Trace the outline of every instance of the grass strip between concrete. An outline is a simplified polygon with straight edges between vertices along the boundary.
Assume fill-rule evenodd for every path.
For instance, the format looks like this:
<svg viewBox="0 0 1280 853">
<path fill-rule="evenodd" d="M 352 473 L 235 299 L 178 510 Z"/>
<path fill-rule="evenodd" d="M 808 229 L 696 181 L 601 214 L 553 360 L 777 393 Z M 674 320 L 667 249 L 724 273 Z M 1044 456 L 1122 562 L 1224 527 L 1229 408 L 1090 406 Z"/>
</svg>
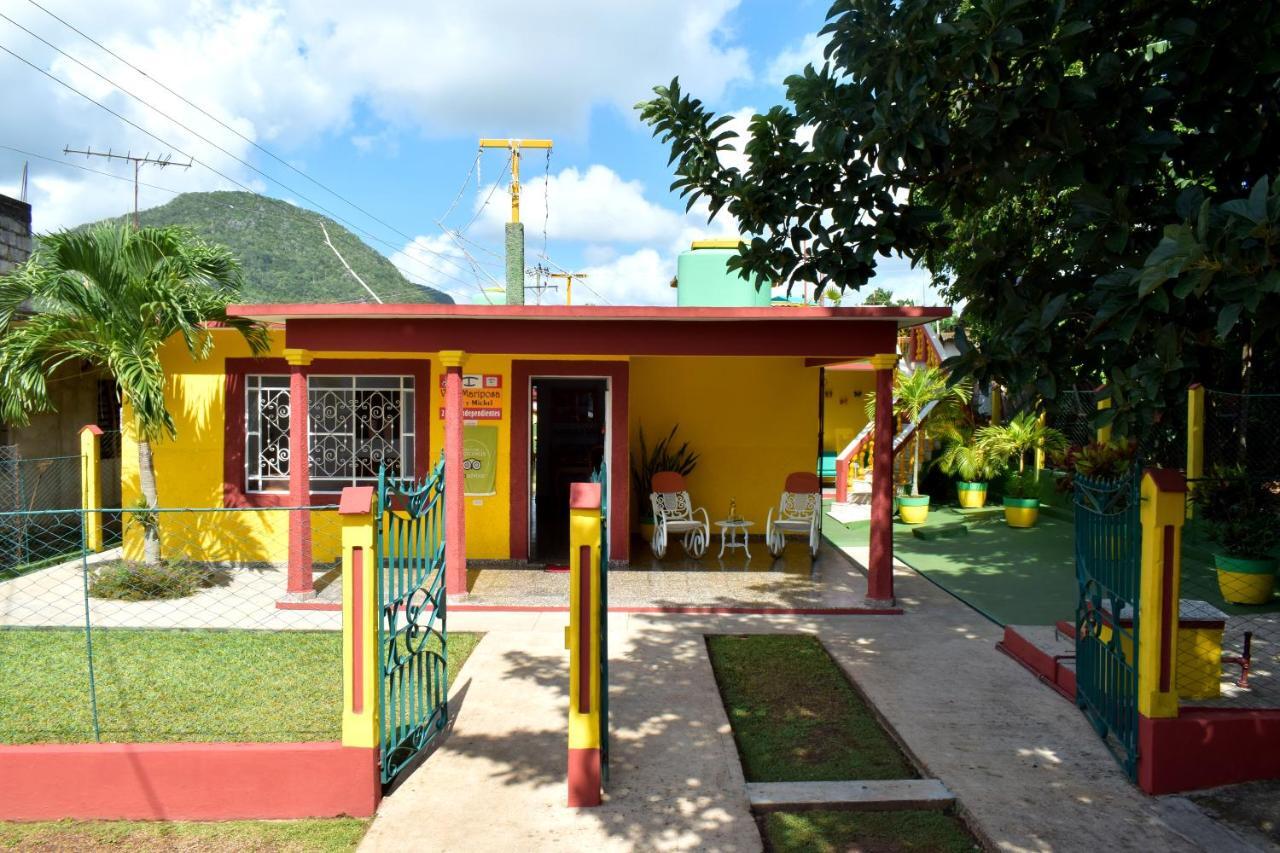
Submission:
<svg viewBox="0 0 1280 853">
<path fill-rule="evenodd" d="M 748 782 L 782 782 L 916 779 L 917 772 L 816 637 L 802 634 L 772 634 L 764 635 L 718 635 L 706 637 L 710 658 Z M 980 847 L 961 821 L 952 814 L 934 810 L 858 811 L 834 810 L 776 810 L 757 817 L 766 849 L 777 853 L 864 850 L 891 853 L 899 851 L 971 851 Z"/>
<path fill-rule="evenodd" d="M 278 742 L 339 740 L 341 735 L 342 657 L 340 632 L 138 629 L 94 629 L 93 642 L 98 711 L 103 742 Z M 0 639 L 0 743 L 76 743 L 94 740 L 84 631 L 79 629 L 2 629 Z M 448 635 L 450 683 L 479 640 L 479 634 L 455 633 Z"/>
<path fill-rule="evenodd" d="M 204 853 L 342 853 L 354 850 L 367 829 L 368 820 L 343 818 L 322 820 L 193 822 L 71 821 L 25 823 L 0 823 L 0 849 L 20 849 L 24 851 L 86 851 L 109 850 L 150 851 L 198 851 Z"/>
</svg>

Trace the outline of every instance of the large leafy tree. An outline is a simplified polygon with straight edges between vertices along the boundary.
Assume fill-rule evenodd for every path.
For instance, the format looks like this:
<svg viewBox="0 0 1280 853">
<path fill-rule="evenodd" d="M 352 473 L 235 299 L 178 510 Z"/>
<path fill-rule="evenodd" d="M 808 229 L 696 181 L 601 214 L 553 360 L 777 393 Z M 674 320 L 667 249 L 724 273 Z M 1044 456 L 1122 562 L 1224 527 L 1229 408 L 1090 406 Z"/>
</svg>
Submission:
<svg viewBox="0 0 1280 853">
<path fill-rule="evenodd" d="M 787 102 L 753 118 L 743 147 L 751 162 L 746 170 L 724 165 L 719 156 L 734 137 L 726 122 L 672 82 L 638 108 L 670 148 L 680 193 L 732 214 L 753 238 L 731 263 L 763 283 L 806 281 L 858 289 L 874 276 L 879 258 L 898 253 L 930 269 L 953 301 L 964 301 L 969 346 L 952 367 L 1052 400 L 1064 386 L 1110 384 L 1115 405 L 1102 417 L 1140 424 L 1156 420 L 1190 381 L 1221 369 L 1224 352 L 1239 374 L 1241 354 L 1275 341 L 1280 305 L 1280 277 L 1271 263 L 1221 266 L 1211 256 L 1254 257 L 1256 244 L 1273 241 L 1275 219 L 1262 178 L 1277 171 L 1280 148 L 1280 6 L 1248 0 L 1085 0 L 1045 2 L 1010 0 L 837 0 L 828 12 L 826 63 L 786 79 Z M 1223 241 L 1196 256 L 1195 244 L 1226 235 Z M 1251 204 L 1248 224 L 1228 220 Z"/>
<path fill-rule="evenodd" d="M 211 353 L 212 341 L 207 324 L 214 322 L 239 330 L 256 353 L 268 349 L 267 329 L 257 323 L 227 316 L 226 308 L 241 288 L 240 266 L 225 248 L 205 243 L 181 228 L 136 229 L 123 225 L 103 225 L 80 231 L 66 231 L 42 237 L 37 251 L 27 263 L 0 281 L 0 416 L 13 423 L 25 423 L 33 412 L 53 410 L 48 384 L 57 369 L 67 363 L 85 362 L 114 377 L 124 401 L 128 403 L 136 427 L 141 489 L 148 508 L 159 505 L 151 450 L 154 441 L 175 435 L 175 423 L 165 401 L 165 376 L 160 357 L 161 347 L 176 335 L 198 361 Z M 145 525 L 147 561 L 159 560 L 159 544 L 154 525 Z"/>
</svg>

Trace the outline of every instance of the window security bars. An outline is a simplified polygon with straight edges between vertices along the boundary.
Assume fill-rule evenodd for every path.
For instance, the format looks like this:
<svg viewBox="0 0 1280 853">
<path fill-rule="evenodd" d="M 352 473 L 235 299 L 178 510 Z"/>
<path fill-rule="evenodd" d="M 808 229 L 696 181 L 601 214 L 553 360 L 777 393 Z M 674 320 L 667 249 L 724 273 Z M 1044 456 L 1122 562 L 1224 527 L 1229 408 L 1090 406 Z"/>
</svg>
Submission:
<svg viewBox="0 0 1280 853">
<path fill-rule="evenodd" d="M 333 493 L 349 485 L 375 485 L 383 463 L 396 478 L 409 479 L 414 474 L 415 390 L 412 376 L 312 376 L 308 378 L 308 421 L 311 486 L 314 492 Z M 248 376 L 246 386 L 246 485 L 249 492 L 284 492 L 288 487 L 290 466 L 289 449 L 290 390 L 288 376 Z"/>
</svg>

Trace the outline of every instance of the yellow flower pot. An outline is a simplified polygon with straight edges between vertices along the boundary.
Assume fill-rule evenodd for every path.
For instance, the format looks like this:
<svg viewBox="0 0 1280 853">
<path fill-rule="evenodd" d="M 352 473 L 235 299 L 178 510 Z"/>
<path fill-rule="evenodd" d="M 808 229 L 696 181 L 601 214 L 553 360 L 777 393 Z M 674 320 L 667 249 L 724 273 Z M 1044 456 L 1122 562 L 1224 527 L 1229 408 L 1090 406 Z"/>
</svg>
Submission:
<svg viewBox="0 0 1280 853">
<path fill-rule="evenodd" d="M 1034 526 L 1038 520 L 1039 500 L 1035 498 L 1015 498 L 1007 497 L 1003 499 L 1006 522 L 1012 528 L 1029 528 Z"/>
<path fill-rule="evenodd" d="M 1275 588 L 1277 560 L 1272 559 L 1253 559 L 1234 557 L 1223 555 L 1215 555 L 1219 589 L 1225 601 L 1236 604 L 1266 604 L 1271 601 Z"/>
<path fill-rule="evenodd" d="M 980 508 L 986 505 L 987 484 L 983 482 L 975 482 L 957 481 L 957 493 L 960 506 L 964 508 Z"/>
<path fill-rule="evenodd" d="M 929 504 L 929 495 L 922 496 L 902 496 L 897 499 L 899 516 L 904 524 L 923 524 L 927 519 Z"/>
</svg>

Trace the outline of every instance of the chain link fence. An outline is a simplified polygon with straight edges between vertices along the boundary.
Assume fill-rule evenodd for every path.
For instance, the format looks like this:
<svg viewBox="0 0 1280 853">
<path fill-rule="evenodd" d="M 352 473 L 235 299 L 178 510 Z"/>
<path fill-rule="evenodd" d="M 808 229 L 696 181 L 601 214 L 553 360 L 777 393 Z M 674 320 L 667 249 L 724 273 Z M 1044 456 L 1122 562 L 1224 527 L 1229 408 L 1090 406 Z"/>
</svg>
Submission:
<svg viewBox="0 0 1280 853">
<path fill-rule="evenodd" d="M 1077 447 L 1084 446 L 1094 441 L 1095 431 L 1092 420 L 1097 410 L 1097 398 L 1094 390 L 1067 390 L 1060 393 L 1056 399 L 1047 403 L 1047 424 L 1063 432 L 1070 446 Z"/>
<path fill-rule="evenodd" d="M 23 459 L 12 445 L 0 448 L 0 573 L 16 566 L 64 559 L 78 550 L 82 536 L 80 526 L 82 459 L 79 455 Z"/>
<path fill-rule="evenodd" d="M 38 509 L 0 512 L 0 530 L 27 529 L 31 541 L 46 542 L 56 556 L 5 562 L 0 573 L 0 743 L 111 741 L 270 741 L 337 740 L 340 736 L 341 684 L 341 622 L 340 521 L 334 506 L 296 508 L 111 510 L 92 512 Z M 315 596 L 287 595 L 290 573 L 289 525 L 309 521 L 312 570 L 309 577 L 295 557 L 294 577 L 313 581 Z M 121 540 L 94 553 L 87 546 L 97 525 L 104 525 L 113 514 L 120 519 Z"/>
<path fill-rule="evenodd" d="M 1243 467 L 1249 476 L 1259 479 L 1280 479 L 1280 394 L 1241 394 L 1205 389 L 1205 406 L 1204 446 L 1206 470 L 1211 471 L 1216 467 Z"/>
</svg>

